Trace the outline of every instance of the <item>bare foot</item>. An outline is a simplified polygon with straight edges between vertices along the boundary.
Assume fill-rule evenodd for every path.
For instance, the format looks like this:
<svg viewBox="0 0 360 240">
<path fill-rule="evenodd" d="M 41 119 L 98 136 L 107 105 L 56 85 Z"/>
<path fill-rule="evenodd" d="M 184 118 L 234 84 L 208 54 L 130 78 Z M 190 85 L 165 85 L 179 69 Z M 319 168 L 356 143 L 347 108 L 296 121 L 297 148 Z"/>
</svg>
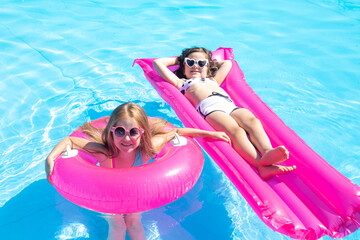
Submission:
<svg viewBox="0 0 360 240">
<path fill-rule="evenodd" d="M 289 153 L 285 147 L 284 146 L 280 146 L 272 149 L 265 152 L 260 161 L 260 164 L 264 166 L 268 166 L 285 161 L 289 158 Z"/>
<path fill-rule="evenodd" d="M 284 166 L 276 165 L 272 165 L 270 166 L 260 166 L 259 169 L 259 174 L 265 181 L 270 179 L 271 178 L 276 175 L 287 174 L 296 169 L 296 167 L 295 165 L 291 166 Z"/>
</svg>

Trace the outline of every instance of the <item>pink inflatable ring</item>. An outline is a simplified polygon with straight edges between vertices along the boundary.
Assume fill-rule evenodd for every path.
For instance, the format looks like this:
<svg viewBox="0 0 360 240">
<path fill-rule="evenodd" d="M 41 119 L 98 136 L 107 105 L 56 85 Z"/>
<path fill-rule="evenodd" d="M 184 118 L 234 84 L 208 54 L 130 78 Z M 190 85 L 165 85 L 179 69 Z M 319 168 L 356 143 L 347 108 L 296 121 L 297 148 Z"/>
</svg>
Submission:
<svg viewBox="0 0 360 240">
<path fill-rule="evenodd" d="M 129 168 L 118 168 L 114 169 L 97 166 L 98 161 L 88 153 L 81 151 L 75 151 L 76 156 L 67 156 L 61 155 L 56 158 L 53 172 L 51 176 L 51 180 L 57 191 L 64 197 L 73 203 L 82 207 L 99 212 L 106 213 L 115 213 L 119 214 L 140 212 L 156 208 L 167 204 L 176 200 L 188 192 L 196 183 L 201 173 L 204 162 L 204 157 L 201 149 L 192 138 L 181 138 L 186 141 L 172 141 L 166 144 L 158 155 L 154 162 L 140 166 Z M 92 125 L 98 128 L 105 128 L 107 119 L 106 117 L 91 122 Z M 79 128 L 69 136 L 87 138 L 87 135 L 83 133 Z"/>
</svg>

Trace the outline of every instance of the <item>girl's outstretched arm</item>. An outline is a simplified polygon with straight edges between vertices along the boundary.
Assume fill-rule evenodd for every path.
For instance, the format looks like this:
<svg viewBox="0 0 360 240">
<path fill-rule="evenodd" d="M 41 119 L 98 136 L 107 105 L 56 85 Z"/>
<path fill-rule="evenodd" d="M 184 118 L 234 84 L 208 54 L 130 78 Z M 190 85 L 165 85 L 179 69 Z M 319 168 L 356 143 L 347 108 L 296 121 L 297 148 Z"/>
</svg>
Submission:
<svg viewBox="0 0 360 240">
<path fill-rule="evenodd" d="M 100 144 L 92 142 L 86 139 L 74 137 L 66 137 L 55 146 L 46 159 L 45 165 L 45 169 L 47 176 L 48 181 L 51 174 L 53 170 L 54 164 L 54 160 L 62 153 L 66 151 L 66 147 L 69 145 L 72 149 L 80 149 L 87 150 L 91 149 L 95 152 L 102 152 L 106 153 L 106 149 Z"/>
<path fill-rule="evenodd" d="M 217 131 L 209 131 L 192 128 L 175 128 L 163 134 L 159 134 L 159 135 L 153 137 L 152 140 L 154 148 L 157 153 L 161 150 L 164 145 L 175 137 L 175 133 L 177 133 L 181 136 L 187 136 L 195 138 L 211 138 L 217 140 L 221 140 L 227 142 L 231 145 L 231 141 L 230 139 L 227 135 L 226 133 Z"/>
<path fill-rule="evenodd" d="M 172 84 L 179 89 L 180 88 L 184 81 L 178 78 L 172 71 L 167 68 L 170 66 L 176 65 L 178 64 L 177 59 L 176 57 L 170 57 L 166 58 L 159 58 L 155 60 L 154 59 L 153 65 L 154 67 L 161 77 L 167 81 Z"/>
<path fill-rule="evenodd" d="M 217 140 L 221 140 L 231 143 L 231 141 L 229 137 L 226 133 L 218 131 L 209 131 L 193 128 L 178 128 L 177 131 L 180 136 L 188 136 L 196 138 L 211 138 Z"/>
</svg>

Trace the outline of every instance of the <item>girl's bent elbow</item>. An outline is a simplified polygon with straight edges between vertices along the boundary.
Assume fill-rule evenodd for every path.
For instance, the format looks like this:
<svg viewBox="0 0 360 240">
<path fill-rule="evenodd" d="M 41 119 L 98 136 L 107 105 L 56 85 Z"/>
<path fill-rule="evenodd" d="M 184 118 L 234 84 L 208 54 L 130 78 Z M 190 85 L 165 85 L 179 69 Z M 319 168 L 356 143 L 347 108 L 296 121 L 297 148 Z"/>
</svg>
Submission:
<svg viewBox="0 0 360 240">
<path fill-rule="evenodd" d="M 161 59 L 157 58 L 159 59 L 155 59 L 153 62 L 153 67 L 155 67 L 155 68 L 159 66 L 160 64 L 161 66 L 162 61 L 161 63 Z"/>
<path fill-rule="evenodd" d="M 231 67 L 232 67 L 232 61 L 230 60 L 225 60 L 224 62 L 226 66 Z"/>
</svg>

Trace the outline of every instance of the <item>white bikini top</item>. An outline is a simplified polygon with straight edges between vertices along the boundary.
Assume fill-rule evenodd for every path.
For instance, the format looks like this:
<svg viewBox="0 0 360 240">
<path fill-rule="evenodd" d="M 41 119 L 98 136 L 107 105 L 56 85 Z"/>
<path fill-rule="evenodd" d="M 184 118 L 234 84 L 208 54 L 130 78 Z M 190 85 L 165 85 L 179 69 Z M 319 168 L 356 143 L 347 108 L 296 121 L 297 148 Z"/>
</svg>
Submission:
<svg viewBox="0 0 360 240">
<path fill-rule="evenodd" d="M 186 94 L 185 93 L 189 87 L 193 84 L 199 83 L 201 82 L 205 82 L 213 84 L 216 84 L 217 87 L 218 85 L 216 81 L 216 80 L 209 78 L 194 78 L 190 79 L 186 79 L 184 83 L 179 89 L 179 90 L 182 94 Z"/>
</svg>

